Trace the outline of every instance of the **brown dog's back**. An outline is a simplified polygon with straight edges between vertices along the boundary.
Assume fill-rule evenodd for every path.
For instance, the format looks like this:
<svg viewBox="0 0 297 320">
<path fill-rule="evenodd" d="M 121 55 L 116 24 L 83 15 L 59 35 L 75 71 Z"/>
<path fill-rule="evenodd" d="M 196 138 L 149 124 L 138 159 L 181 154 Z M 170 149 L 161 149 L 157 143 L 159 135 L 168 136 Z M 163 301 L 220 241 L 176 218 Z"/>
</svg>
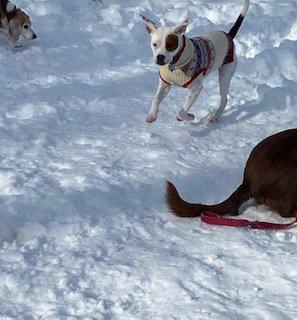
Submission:
<svg viewBox="0 0 297 320">
<path fill-rule="evenodd" d="M 243 183 L 227 200 L 219 204 L 210 206 L 199 204 L 192 204 L 182 200 L 173 184 L 168 183 L 166 199 L 169 207 L 172 212 L 178 216 L 183 217 L 194 217 L 199 216 L 205 211 L 210 210 L 223 215 L 236 213 L 241 204 L 250 198 L 254 198 L 261 203 L 266 205 L 272 210 L 277 212 L 284 217 L 291 217 L 295 215 L 297 200 L 297 129 L 287 130 L 269 137 L 264 140 L 254 148 L 247 162 L 245 170 Z"/>
<path fill-rule="evenodd" d="M 269 137 L 256 146 L 252 152 L 247 162 L 244 178 L 249 184 L 249 188 L 251 196 L 267 206 L 274 211 L 278 212 L 281 216 L 288 217 L 294 216 L 297 202 L 297 128 L 279 133 Z"/>
</svg>

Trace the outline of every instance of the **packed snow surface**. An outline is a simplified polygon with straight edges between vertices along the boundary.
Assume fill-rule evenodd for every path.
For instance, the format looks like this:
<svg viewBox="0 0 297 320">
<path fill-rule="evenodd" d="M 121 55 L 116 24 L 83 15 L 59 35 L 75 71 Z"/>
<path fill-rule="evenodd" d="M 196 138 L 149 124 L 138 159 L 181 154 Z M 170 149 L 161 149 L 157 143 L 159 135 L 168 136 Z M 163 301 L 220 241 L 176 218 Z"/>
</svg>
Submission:
<svg viewBox="0 0 297 320">
<path fill-rule="evenodd" d="M 20 40 L 24 48 L 16 50 L 0 40 L 1 109 L 0 114 L 1 162 L 0 175 L 0 319 L 53 319 L 202 320 L 297 319 L 297 229 L 275 232 L 207 226 L 196 220 L 184 220 L 173 217 L 168 211 L 164 201 L 165 180 L 173 181 L 186 199 L 193 202 L 214 203 L 225 199 L 241 182 L 244 164 L 252 148 L 266 136 L 297 126 L 297 22 L 296 18 L 297 4 L 295 0 L 252 0 L 250 9 L 236 39 L 238 68 L 231 85 L 230 100 L 219 124 L 179 123 L 174 118 L 184 100 L 186 92 L 175 88 L 163 103 L 156 123 L 148 125 L 145 121 L 157 84 L 157 69 L 152 60 L 147 33 L 139 16 L 140 11 L 163 24 L 174 24 L 186 17 L 194 19 L 188 33 L 193 36 L 214 29 L 230 30 L 243 5 L 243 0 L 220 1 L 216 0 L 107 0 L 101 1 L 83 0 L 15 0 L 30 16 L 39 39 L 32 41 Z M 204 90 L 192 110 L 198 120 L 207 116 L 217 109 L 219 98 L 218 79 L 215 73 L 206 80 Z M 263 207 L 251 202 L 240 210 L 244 218 L 281 222 L 285 221 Z"/>
</svg>

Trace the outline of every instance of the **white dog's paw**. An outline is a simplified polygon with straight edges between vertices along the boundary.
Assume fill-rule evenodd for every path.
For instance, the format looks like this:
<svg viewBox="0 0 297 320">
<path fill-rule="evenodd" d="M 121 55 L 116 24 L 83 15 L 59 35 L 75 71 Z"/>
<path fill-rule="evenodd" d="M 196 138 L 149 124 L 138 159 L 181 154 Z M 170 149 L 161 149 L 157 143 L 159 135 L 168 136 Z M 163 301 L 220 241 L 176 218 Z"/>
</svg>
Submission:
<svg viewBox="0 0 297 320">
<path fill-rule="evenodd" d="M 216 124 L 214 123 L 219 123 L 220 121 L 220 115 L 213 114 L 215 115 L 211 115 L 208 119 L 208 122 L 211 123 Z"/>
<path fill-rule="evenodd" d="M 19 49 L 17 48 L 22 48 L 22 45 L 18 43 L 14 43 L 13 46 L 14 48 Z"/>
<path fill-rule="evenodd" d="M 146 121 L 148 122 L 146 123 L 152 123 L 156 121 L 157 117 L 157 115 L 155 114 L 149 114 Z"/>
<path fill-rule="evenodd" d="M 196 118 L 195 117 L 193 114 L 187 113 L 183 110 L 181 110 L 176 117 L 177 120 L 180 121 L 192 121 Z"/>
</svg>

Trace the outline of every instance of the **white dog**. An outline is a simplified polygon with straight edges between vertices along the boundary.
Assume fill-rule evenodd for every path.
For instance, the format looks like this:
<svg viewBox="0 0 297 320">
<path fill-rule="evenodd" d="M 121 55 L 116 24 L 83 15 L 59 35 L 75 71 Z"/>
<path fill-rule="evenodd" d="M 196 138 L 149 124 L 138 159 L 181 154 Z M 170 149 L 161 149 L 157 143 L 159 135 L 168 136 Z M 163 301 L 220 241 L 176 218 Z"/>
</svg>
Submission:
<svg viewBox="0 0 297 320">
<path fill-rule="evenodd" d="M 153 101 L 147 120 L 149 124 L 156 120 L 160 103 L 167 95 L 172 85 L 176 85 L 185 88 L 189 89 L 189 94 L 184 105 L 177 115 L 177 120 L 182 121 L 190 121 L 194 119 L 194 115 L 190 114 L 189 111 L 198 97 L 203 87 L 203 78 L 213 71 L 219 69 L 219 77 L 221 101 L 219 108 L 209 119 L 210 122 L 217 122 L 225 108 L 227 101 L 227 94 L 230 86 L 230 82 L 236 68 L 236 58 L 233 40 L 236 35 L 249 8 L 250 0 L 245 0 L 244 6 L 240 15 L 228 34 L 222 31 L 213 31 L 203 36 L 190 39 L 185 36 L 186 28 L 192 22 L 188 19 L 173 27 L 159 27 L 151 20 L 141 15 L 145 23 L 146 28 L 151 37 L 151 46 L 154 56 L 154 62 L 160 66 L 160 76 L 158 89 Z"/>
</svg>

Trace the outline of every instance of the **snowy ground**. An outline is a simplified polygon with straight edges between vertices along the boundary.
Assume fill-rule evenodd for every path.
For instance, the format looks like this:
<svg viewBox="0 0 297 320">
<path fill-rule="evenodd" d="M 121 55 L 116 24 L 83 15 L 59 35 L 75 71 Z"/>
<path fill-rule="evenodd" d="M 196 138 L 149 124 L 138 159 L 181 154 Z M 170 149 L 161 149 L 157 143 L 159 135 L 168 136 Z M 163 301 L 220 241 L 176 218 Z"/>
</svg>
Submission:
<svg viewBox="0 0 297 320">
<path fill-rule="evenodd" d="M 0 41 L 0 69 L 1 89 L 0 132 L 1 155 L 0 180 L 0 319 L 91 319 L 164 320 L 297 319 L 297 229 L 277 232 L 242 230 L 204 226 L 199 220 L 181 220 L 169 215 L 163 199 L 165 180 L 173 180 L 185 198 L 197 202 L 213 203 L 224 199 L 240 184 L 245 161 L 253 146 L 266 136 L 288 128 L 296 127 L 297 115 L 297 23 L 296 19 L 297 5 L 295 0 L 255 0 L 237 38 L 238 70 L 232 83 L 228 108 L 218 125 L 183 124 L 175 121 L 175 116 L 185 97 L 185 91 L 174 89 L 162 105 L 158 121 L 152 125 L 146 125 L 145 120 L 157 83 L 157 71 L 152 62 L 148 37 L 139 16 L 140 10 L 165 23 L 174 23 L 189 15 L 194 21 L 189 33 L 195 35 L 214 28 L 229 29 L 241 10 L 243 0 L 191 0 L 105 0 L 103 5 L 90 0 L 20 0 L 16 2 L 30 14 L 38 39 L 33 42 L 22 41 L 23 50 L 12 50 L 5 42 Z M 217 77 L 213 74 L 206 82 L 206 88 L 193 109 L 198 119 L 212 113 L 219 103 Z M 244 206 L 242 216 L 254 219 L 284 221 L 262 207 Z"/>
</svg>

